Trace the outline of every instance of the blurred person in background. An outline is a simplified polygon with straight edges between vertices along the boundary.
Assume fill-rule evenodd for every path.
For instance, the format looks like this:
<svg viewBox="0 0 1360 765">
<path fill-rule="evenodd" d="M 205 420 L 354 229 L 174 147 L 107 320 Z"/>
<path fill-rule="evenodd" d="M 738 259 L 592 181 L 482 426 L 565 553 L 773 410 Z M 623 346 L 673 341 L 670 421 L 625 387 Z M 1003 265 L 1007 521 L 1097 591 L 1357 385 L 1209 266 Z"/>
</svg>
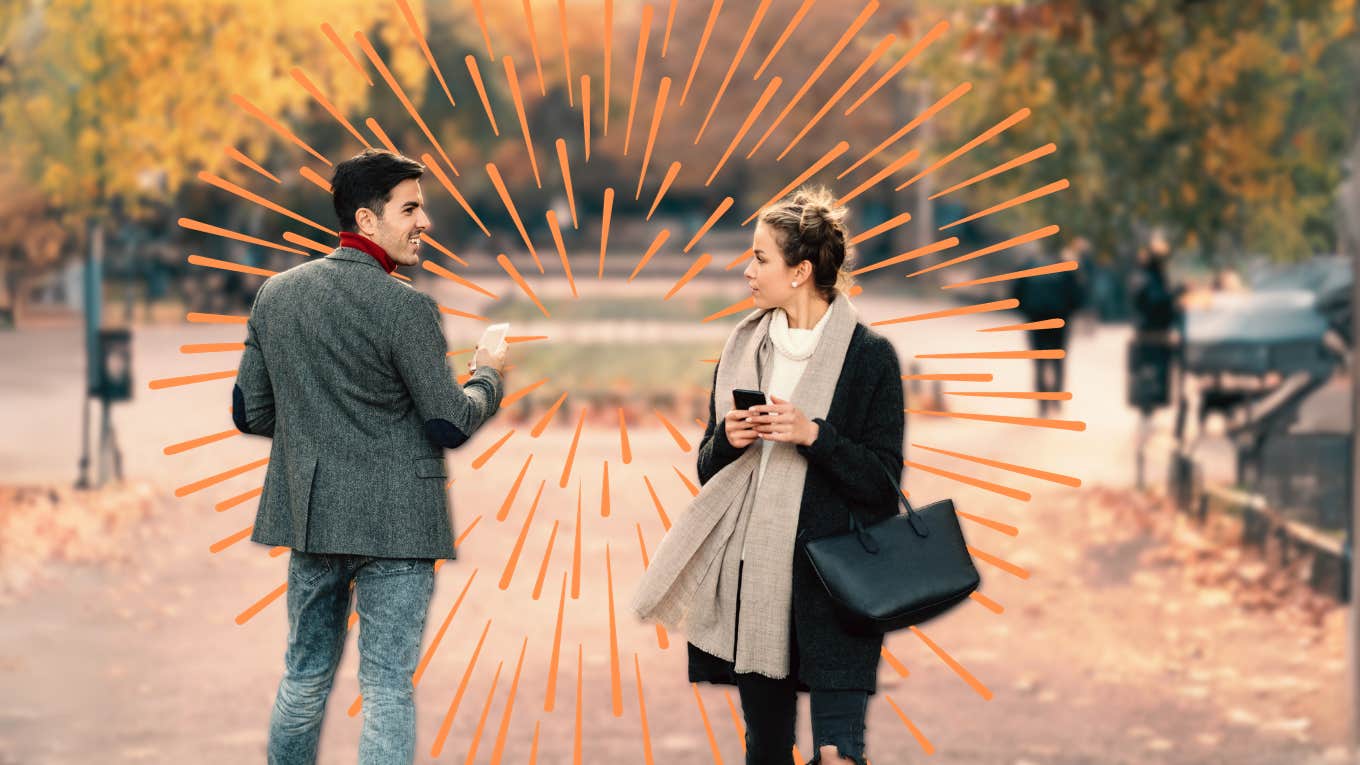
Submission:
<svg viewBox="0 0 1360 765">
<path fill-rule="evenodd" d="M 1012 297 L 1019 301 L 1019 310 L 1027 322 L 1060 319 L 1060 326 L 1031 330 L 1026 333 L 1032 350 L 1053 351 L 1063 351 L 1063 358 L 1034 358 L 1035 381 L 1034 390 L 1040 393 L 1058 393 L 1064 391 L 1066 351 L 1071 320 L 1084 303 L 1086 290 L 1078 269 L 1013 280 Z M 1061 250 L 1060 257 L 1063 262 L 1079 262 L 1089 250 L 1089 243 L 1079 236 Z M 1038 416 L 1042 418 L 1058 411 L 1061 402 L 1057 400 L 1038 399 Z M 1036 267 L 1042 264 L 1036 261 L 1030 267 Z"/>
</svg>

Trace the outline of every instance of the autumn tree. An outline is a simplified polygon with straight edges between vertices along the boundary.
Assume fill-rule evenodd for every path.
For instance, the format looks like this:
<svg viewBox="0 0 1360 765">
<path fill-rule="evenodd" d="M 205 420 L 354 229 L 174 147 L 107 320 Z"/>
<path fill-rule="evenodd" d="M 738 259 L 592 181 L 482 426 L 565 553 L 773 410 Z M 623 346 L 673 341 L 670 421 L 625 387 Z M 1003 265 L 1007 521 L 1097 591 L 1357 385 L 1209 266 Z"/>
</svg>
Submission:
<svg viewBox="0 0 1360 765">
<path fill-rule="evenodd" d="M 936 73 L 973 80 L 975 91 L 954 117 L 974 121 L 981 110 L 1001 116 L 1026 106 L 1034 110 L 1027 123 L 1005 133 L 976 154 L 977 170 L 1000 163 L 1053 140 L 1058 151 L 962 195 L 973 206 L 990 205 L 1058 178 L 1069 178 L 1072 189 L 1031 203 L 1018 215 L 1061 224 L 1068 235 L 1085 234 L 1105 256 L 1130 250 L 1151 226 L 1166 226 L 1174 242 L 1217 260 L 1251 252 L 1295 259 L 1335 247 L 1334 196 L 1342 177 L 1342 158 L 1355 139 L 1358 110 L 1353 88 L 1360 71 L 1354 0 L 1265 2 L 1154 0 L 1108 3 L 1091 0 L 1050 0 L 1034 3 L 978 5 L 957 14 L 973 16 L 957 55 L 933 62 Z"/>
<path fill-rule="evenodd" d="M 88 0 L 61 0 L 9 5 L 0 27 L 0 154 L 19 159 L 15 170 L 21 183 L 41 193 L 48 209 L 60 214 L 69 226 L 88 227 L 90 247 L 99 248 L 109 225 L 117 226 L 172 198 L 201 170 L 230 164 L 223 151 L 232 146 L 264 163 L 282 139 L 232 98 L 238 94 L 262 114 L 284 122 L 320 111 L 311 97 L 288 76 L 291 67 L 305 61 L 308 77 L 341 111 L 354 111 L 370 97 L 368 86 L 355 87 L 356 73 L 319 29 L 319 22 L 330 21 L 340 30 L 368 30 L 391 45 L 404 30 L 386 7 L 358 0 L 323 2 L 298 0 L 207 0 L 191 3 L 157 0 L 129 5 Z M 417 49 L 394 45 L 392 68 L 406 76 L 424 66 Z"/>
</svg>

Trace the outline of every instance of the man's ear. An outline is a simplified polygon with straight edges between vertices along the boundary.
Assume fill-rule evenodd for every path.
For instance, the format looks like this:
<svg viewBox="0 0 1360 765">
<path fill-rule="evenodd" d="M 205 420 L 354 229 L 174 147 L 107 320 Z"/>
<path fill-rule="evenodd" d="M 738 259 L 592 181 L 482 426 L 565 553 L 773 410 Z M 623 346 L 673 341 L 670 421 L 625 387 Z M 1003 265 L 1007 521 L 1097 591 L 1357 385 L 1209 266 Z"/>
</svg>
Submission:
<svg viewBox="0 0 1360 765">
<path fill-rule="evenodd" d="M 355 216 L 356 226 L 359 230 L 360 234 L 371 238 L 372 235 L 376 234 L 378 217 L 371 208 L 361 207 L 356 211 Z"/>
</svg>

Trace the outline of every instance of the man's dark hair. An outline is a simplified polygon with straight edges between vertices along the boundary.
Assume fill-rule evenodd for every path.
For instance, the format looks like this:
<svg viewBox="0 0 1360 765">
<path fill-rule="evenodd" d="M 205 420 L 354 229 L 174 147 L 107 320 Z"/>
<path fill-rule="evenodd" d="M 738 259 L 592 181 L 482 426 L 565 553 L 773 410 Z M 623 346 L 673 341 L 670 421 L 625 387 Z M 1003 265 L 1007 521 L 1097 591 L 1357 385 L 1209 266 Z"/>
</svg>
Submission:
<svg viewBox="0 0 1360 765">
<path fill-rule="evenodd" d="M 423 164 L 402 155 L 382 149 L 368 149 L 338 164 L 331 180 L 333 204 L 342 231 L 356 232 L 356 211 L 361 208 L 369 208 L 380 216 L 395 186 L 406 180 L 420 178 L 425 170 Z"/>
</svg>

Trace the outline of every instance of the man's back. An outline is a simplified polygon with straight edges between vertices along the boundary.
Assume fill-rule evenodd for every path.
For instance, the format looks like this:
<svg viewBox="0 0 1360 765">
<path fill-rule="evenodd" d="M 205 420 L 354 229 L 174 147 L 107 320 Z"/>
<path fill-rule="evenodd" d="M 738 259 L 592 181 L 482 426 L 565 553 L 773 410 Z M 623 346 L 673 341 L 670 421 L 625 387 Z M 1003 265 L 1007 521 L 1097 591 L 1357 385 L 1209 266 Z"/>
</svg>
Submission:
<svg viewBox="0 0 1360 765">
<path fill-rule="evenodd" d="M 272 277 L 260 290 L 251 316 L 246 352 L 238 379 L 238 428 L 274 438 L 270 466 L 252 539 L 310 552 L 347 553 L 385 557 L 454 558 L 452 526 L 447 505 L 442 447 L 458 445 L 495 411 L 500 399 L 500 381 L 493 369 L 480 372 L 467 385 L 479 395 L 469 396 L 452 381 L 435 301 L 389 276 L 368 254 L 344 247 L 328 256 Z M 272 398 L 272 423 L 261 412 L 266 395 Z"/>
</svg>

